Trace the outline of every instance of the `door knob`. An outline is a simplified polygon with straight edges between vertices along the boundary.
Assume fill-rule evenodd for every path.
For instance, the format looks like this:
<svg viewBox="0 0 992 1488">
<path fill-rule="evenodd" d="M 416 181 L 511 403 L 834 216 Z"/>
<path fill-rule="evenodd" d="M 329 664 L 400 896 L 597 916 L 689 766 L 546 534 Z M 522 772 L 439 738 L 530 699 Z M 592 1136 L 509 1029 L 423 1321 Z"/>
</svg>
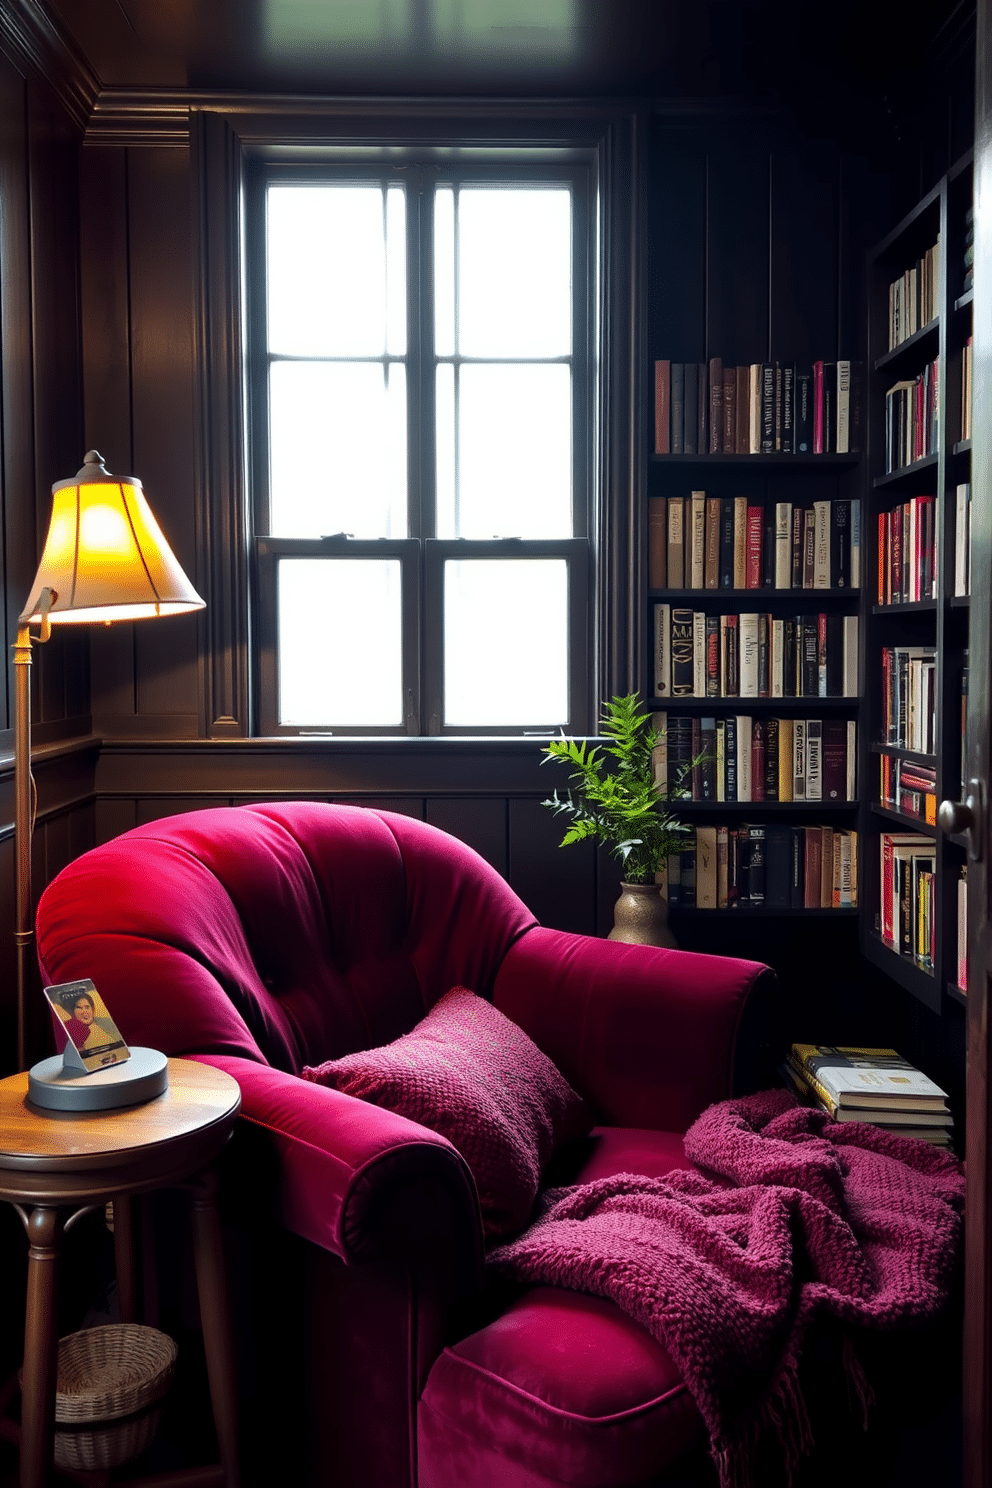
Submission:
<svg viewBox="0 0 992 1488">
<path fill-rule="evenodd" d="M 982 855 L 983 801 L 982 783 L 974 778 L 968 782 L 967 794 L 964 801 L 945 800 L 941 802 L 938 815 L 939 826 L 947 836 L 960 835 L 966 837 L 969 857 L 972 861 L 979 861 Z"/>
</svg>

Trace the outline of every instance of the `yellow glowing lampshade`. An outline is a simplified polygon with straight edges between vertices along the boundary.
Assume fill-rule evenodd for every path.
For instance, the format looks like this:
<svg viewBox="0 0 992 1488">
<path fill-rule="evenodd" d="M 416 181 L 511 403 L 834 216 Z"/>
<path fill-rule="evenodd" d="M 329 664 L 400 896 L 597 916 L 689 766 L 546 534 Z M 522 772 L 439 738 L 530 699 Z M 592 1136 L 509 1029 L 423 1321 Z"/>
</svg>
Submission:
<svg viewBox="0 0 992 1488">
<path fill-rule="evenodd" d="M 44 590 L 52 591 L 47 614 L 51 623 L 92 623 L 170 615 L 203 608 L 205 603 L 193 588 L 166 541 L 146 501 L 140 481 L 132 477 L 119 480 L 106 471 L 99 453 L 90 451 L 75 478 L 53 484 L 53 507 L 49 530 L 31 594 L 20 619 L 27 624 L 39 622 L 45 613 Z"/>
</svg>

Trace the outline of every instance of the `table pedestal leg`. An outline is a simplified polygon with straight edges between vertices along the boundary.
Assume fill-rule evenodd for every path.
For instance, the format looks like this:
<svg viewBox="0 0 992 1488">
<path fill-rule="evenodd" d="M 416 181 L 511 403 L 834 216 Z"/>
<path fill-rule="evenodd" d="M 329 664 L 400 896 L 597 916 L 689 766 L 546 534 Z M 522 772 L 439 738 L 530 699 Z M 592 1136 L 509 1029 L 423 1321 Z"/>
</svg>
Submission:
<svg viewBox="0 0 992 1488">
<path fill-rule="evenodd" d="M 42 1488 L 52 1466 L 57 1345 L 56 1285 L 61 1222 L 58 1210 L 39 1207 L 31 1210 L 27 1223 L 29 1243 L 23 1372 L 20 1468 L 20 1488 Z"/>
<path fill-rule="evenodd" d="M 137 1323 L 139 1319 L 138 1294 L 139 1290 L 137 1253 L 134 1221 L 135 1213 L 135 1200 L 128 1196 L 117 1194 L 113 1200 L 114 1243 L 119 1315 L 121 1323 Z"/>
<path fill-rule="evenodd" d="M 221 1462 L 226 1477 L 226 1488 L 240 1488 L 236 1377 L 221 1230 L 216 1202 L 217 1178 L 215 1170 L 208 1169 L 189 1187 L 193 1243 L 202 1329 L 212 1404 Z"/>
</svg>

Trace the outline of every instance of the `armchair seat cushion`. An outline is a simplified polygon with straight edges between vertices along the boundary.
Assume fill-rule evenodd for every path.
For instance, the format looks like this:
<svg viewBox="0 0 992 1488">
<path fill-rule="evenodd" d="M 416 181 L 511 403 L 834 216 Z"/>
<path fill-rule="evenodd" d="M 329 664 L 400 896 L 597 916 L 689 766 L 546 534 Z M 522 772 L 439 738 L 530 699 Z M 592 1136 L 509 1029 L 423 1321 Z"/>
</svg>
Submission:
<svg viewBox="0 0 992 1488">
<path fill-rule="evenodd" d="M 529 1289 L 489 1324 L 444 1350 L 431 1371 L 420 1405 L 420 1487 L 498 1481 L 501 1488 L 530 1488 L 559 1483 L 581 1488 L 606 1488 L 650 1481 L 706 1437 L 702 1419 L 670 1355 L 648 1332 L 604 1298 L 544 1286 Z M 548 1176 L 553 1183 L 583 1183 L 627 1170 L 658 1178 L 677 1168 L 691 1168 L 680 1134 L 631 1128 L 599 1127 L 562 1149 Z"/>
</svg>

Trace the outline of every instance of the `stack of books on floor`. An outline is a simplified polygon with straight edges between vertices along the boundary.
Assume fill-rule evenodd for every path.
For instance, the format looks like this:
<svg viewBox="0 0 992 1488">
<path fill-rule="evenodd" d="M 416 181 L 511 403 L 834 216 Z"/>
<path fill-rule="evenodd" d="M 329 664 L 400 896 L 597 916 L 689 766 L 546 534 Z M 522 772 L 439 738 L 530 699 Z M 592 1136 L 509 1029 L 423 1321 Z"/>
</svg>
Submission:
<svg viewBox="0 0 992 1488">
<path fill-rule="evenodd" d="M 861 1121 L 902 1136 L 921 1139 L 942 1147 L 951 1147 L 953 1120 L 944 1090 L 893 1050 L 794 1043 L 780 1071 L 786 1084 L 804 1101 L 826 1110 L 836 1121 Z"/>
</svg>

